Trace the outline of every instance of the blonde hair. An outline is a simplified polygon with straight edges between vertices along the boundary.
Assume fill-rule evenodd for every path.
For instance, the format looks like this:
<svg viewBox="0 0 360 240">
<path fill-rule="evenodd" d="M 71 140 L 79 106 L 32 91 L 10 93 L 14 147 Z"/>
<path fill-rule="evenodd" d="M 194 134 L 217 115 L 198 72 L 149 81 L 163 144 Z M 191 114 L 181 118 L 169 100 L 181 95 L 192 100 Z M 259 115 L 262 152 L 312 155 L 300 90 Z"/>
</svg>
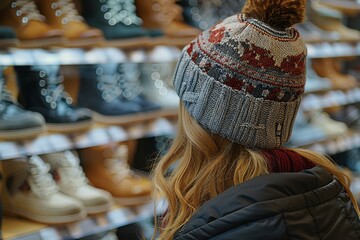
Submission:
<svg viewBox="0 0 360 240">
<path fill-rule="evenodd" d="M 181 104 L 179 114 L 178 133 L 169 151 L 158 163 L 153 172 L 153 176 L 156 192 L 165 197 L 168 203 L 168 210 L 163 219 L 166 228 L 161 229 L 161 221 L 156 222 L 157 229 L 161 234 L 155 239 L 164 240 L 173 239 L 174 234 L 181 229 L 184 225 L 203 203 L 233 186 L 251 179 L 257 176 L 269 173 L 266 161 L 260 153 L 225 139 L 215 134 L 211 134 L 198 125 Z M 315 164 L 321 166 L 336 177 L 345 188 L 354 205 L 357 212 L 360 213 L 354 197 L 349 189 L 350 182 L 348 177 L 336 167 L 334 163 L 326 157 L 322 155 L 309 150 L 301 149 L 291 149 Z"/>
</svg>

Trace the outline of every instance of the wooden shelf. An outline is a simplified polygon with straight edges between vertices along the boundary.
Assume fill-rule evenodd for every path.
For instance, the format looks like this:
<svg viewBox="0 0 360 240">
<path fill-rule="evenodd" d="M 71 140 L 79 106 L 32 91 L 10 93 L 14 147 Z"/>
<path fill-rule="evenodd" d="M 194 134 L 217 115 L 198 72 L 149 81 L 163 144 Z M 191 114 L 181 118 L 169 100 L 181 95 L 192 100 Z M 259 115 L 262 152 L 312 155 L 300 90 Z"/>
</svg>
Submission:
<svg viewBox="0 0 360 240">
<path fill-rule="evenodd" d="M 26 219 L 9 217 L 5 216 L 3 220 L 3 236 L 5 240 L 52 240 L 73 239 L 77 239 L 118 228 L 124 226 L 137 222 L 140 222 L 152 218 L 154 215 L 154 203 L 150 203 L 144 205 L 128 208 L 116 206 L 111 210 L 106 213 L 87 217 L 87 218 L 81 221 L 62 225 L 49 225 L 37 223 Z M 156 204 L 157 211 L 159 214 L 163 214 L 167 206 L 166 201 L 160 200 Z"/>
</svg>

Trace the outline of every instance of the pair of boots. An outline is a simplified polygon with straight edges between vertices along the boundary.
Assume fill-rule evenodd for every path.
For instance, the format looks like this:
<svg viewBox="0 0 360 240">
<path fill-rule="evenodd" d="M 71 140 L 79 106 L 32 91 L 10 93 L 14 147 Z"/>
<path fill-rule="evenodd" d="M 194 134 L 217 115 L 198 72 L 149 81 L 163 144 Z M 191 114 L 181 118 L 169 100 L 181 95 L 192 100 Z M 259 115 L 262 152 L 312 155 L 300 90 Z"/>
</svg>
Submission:
<svg viewBox="0 0 360 240">
<path fill-rule="evenodd" d="M 19 159 L 9 160 L 2 162 L 2 166 L 4 174 L 4 184 L 1 195 L 5 213 L 12 215 L 24 217 L 36 221 L 46 223 L 63 223 L 77 221 L 83 219 L 87 214 L 100 213 L 109 210 L 111 199 L 110 195 L 106 192 L 88 185 L 86 177 L 84 175 L 76 157 L 72 152 L 68 151 L 64 153 L 46 154 L 42 156 L 33 156 L 28 159 Z"/>
<path fill-rule="evenodd" d="M 73 1 L 71 0 L 14 0 L 12 1 L 7 1 L 0 10 L 0 25 L 12 27 L 16 33 L 17 37 L 20 41 L 20 47 L 40 47 L 64 45 L 71 47 L 94 45 L 101 43 L 103 39 L 103 33 L 98 29 L 92 28 L 87 25 L 84 20 L 79 14 Z"/>
<path fill-rule="evenodd" d="M 348 90 L 353 88 L 357 86 L 358 84 L 356 78 L 348 74 L 345 74 L 341 72 L 341 68 L 340 64 L 336 59 L 330 58 L 325 58 L 323 59 L 313 59 L 312 62 L 312 67 L 317 74 L 321 77 L 329 79 L 331 83 L 332 87 L 332 88 L 342 90 Z"/>
<path fill-rule="evenodd" d="M 77 150 L 83 164 L 83 169 L 79 164 L 80 160 L 75 152 L 70 151 L 46 154 L 39 156 L 33 156 L 28 159 L 19 159 L 3 161 L 2 165 L 4 176 L 4 183 L 1 196 L 5 212 L 13 215 L 17 215 L 44 223 L 62 223 L 80 220 L 88 214 L 95 214 L 104 212 L 109 210 L 114 199 L 117 204 L 125 206 L 139 205 L 151 201 L 151 187 L 150 180 L 132 171 L 127 164 L 127 148 L 123 145 L 109 145 Z"/>
</svg>

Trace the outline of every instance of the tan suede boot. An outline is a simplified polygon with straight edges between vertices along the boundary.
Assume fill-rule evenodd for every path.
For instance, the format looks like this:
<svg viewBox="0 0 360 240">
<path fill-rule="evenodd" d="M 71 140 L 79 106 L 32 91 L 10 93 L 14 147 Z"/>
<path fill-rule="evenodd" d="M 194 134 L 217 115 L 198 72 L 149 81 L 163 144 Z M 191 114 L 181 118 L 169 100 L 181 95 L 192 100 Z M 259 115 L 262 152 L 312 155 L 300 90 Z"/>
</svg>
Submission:
<svg viewBox="0 0 360 240">
<path fill-rule="evenodd" d="M 352 88 L 357 86 L 358 84 L 356 80 L 353 76 L 346 74 L 344 74 L 339 71 L 339 67 L 335 59 L 330 58 L 326 58 L 324 59 L 313 59 L 312 64 L 312 66 L 315 71 L 320 77 L 324 77 L 329 79 L 331 82 L 334 89 L 344 90 L 348 90 Z"/>
<path fill-rule="evenodd" d="M 185 45 L 194 38 L 202 31 L 185 23 L 182 14 L 182 10 L 181 6 L 177 5 L 174 0 L 136 0 L 137 13 L 139 17 L 143 19 L 143 26 L 150 29 L 155 28 L 161 27 L 167 37 L 171 39 L 171 45 Z"/>
<path fill-rule="evenodd" d="M 40 11 L 46 18 L 49 25 L 53 28 L 63 29 L 66 40 L 66 46 L 71 47 L 91 46 L 101 44 L 104 39 L 102 31 L 98 29 L 94 28 L 90 28 L 85 22 L 82 16 L 80 16 L 77 10 L 75 5 L 72 0 L 35 0 L 36 3 Z"/>
<path fill-rule="evenodd" d="M 150 180 L 148 178 L 139 175 L 132 171 L 127 163 L 128 149 L 126 145 L 107 144 L 107 145 L 92 147 L 78 150 L 79 156 L 83 163 L 83 168 L 86 175 L 89 180 L 95 187 L 103 189 L 111 193 L 116 203 L 123 205 L 139 205 L 151 201 L 151 197 L 152 189 Z"/>
<path fill-rule="evenodd" d="M 31 0 L 15 0 L 7 4 L 4 8 L 0 10 L 0 25 L 11 26 L 16 32 L 17 36 L 20 41 L 19 47 L 41 47 L 56 46 L 60 45 L 64 43 L 63 32 L 61 29 L 55 29 L 51 27 L 45 23 L 45 17 L 40 14 L 35 3 Z"/>
</svg>

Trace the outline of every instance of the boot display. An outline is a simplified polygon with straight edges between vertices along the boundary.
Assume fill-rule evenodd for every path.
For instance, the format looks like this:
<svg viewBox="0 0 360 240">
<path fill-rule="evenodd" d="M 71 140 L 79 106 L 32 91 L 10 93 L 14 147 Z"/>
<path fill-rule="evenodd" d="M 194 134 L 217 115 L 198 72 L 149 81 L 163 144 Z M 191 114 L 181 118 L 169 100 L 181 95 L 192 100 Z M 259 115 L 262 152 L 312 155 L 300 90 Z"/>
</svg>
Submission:
<svg viewBox="0 0 360 240">
<path fill-rule="evenodd" d="M 179 105 L 180 100 L 178 96 L 173 88 L 169 87 L 169 83 L 173 77 L 174 63 L 144 63 L 142 69 L 142 73 L 141 77 L 142 85 L 146 90 L 144 93 L 149 100 L 158 104 L 164 109 L 173 109 L 177 110 Z"/>
<path fill-rule="evenodd" d="M 5 25 L 11 27 L 15 30 L 17 36 L 20 41 L 19 46 L 27 48 L 38 47 L 58 46 L 64 43 L 63 30 L 59 29 L 55 29 L 51 27 L 45 22 L 46 20 L 44 16 L 40 14 L 36 5 L 33 0 L 14 0 L 6 4 L 8 5 L 0 10 L 0 25 Z"/>
<path fill-rule="evenodd" d="M 141 91 L 136 74 L 138 70 L 130 71 L 131 68 L 138 65 L 130 64 L 105 64 L 107 65 L 81 66 L 81 77 L 77 103 L 82 106 L 86 107 L 94 111 L 93 116 L 96 121 L 115 124 L 144 119 L 144 112 L 152 112 L 160 107 L 148 101 L 141 95 Z M 127 71 L 123 71 L 127 68 Z"/>
<path fill-rule="evenodd" d="M 87 109 L 72 105 L 72 99 L 66 92 L 62 84 L 63 80 L 57 65 L 53 65 L 51 66 L 19 66 L 15 67 L 19 89 L 19 102 L 28 110 L 41 113 L 44 117 L 47 124 L 48 130 L 52 131 L 69 132 L 84 130 L 90 127 L 92 123 L 91 112 Z"/>
<path fill-rule="evenodd" d="M 5 48 L 17 46 L 18 44 L 19 43 L 17 37 L 16 39 L 16 34 L 12 28 L 5 26 L 0 26 L 0 48 Z"/>
<path fill-rule="evenodd" d="M 89 27 L 85 22 L 82 16 L 80 16 L 72 0 L 35 0 L 36 3 L 40 11 L 46 18 L 48 24 L 53 28 L 63 29 L 66 40 L 65 46 L 72 47 L 93 46 L 99 44 L 103 41 L 103 34 L 101 30 Z"/>
<path fill-rule="evenodd" d="M 2 190 L 1 196 L 3 203 L 5 213 L 21 216 L 38 222 L 55 224 L 77 221 L 83 219 L 86 215 L 83 205 L 78 201 L 59 192 L 55 182 L 49 172 L 50 168 L 39 156 L 31 156 L 27 162 L 23 160 L 17 160 L 3 161 L 2 165 L 4 173 L 4 178 L 5 186 Z"/>
<path fill-rule="evenodd" d="M 323 59 L 313 59 L 312 62 L 312 67 L 319 76 L 325 78 L 329 79 L 331 82 L 332 87 L 335 89 L 346 90 L 351 89 L 357 86 L 358 84 L 355 77 L 352 76 L 348 74 L 344 74 L 339 71 L 340 70 L 338 64 L 336 60 L 331 58 L 325 58 Z"/>
<path fill-rule="evenodd" d="M 139 205 L 151 201 L 151 197 L 152 189 L 150 180 L 147 178 L 138 174 L 131 170 L 128 164 L 128 147 L 125 145 L 108 144 L 106 145 L 80 149 L 78 151 L 79 156 L 83 163 L 84 172 L 92 184 L 96 187 L 101 188 L 111 193 L 116 203 L 126 206 L 127 205 Z"/>
<path fill-rule="evenodd" d="M 182 14 L 182 10 L 181 6 L 177 5 L 174 0 L 152 0 L 148 1 L 144 0 L 137 0 L 137 5 L 139 6 L 141 11 L 138 12 L 139 16 L 144 20 L 144 27 L 150 28 L 156 28 L 161 27 L 167 37 L 171 38 L 170 44 L 175 45 L 185 45 L 189 42 L 196 36 L 200 33 L 200 30 L 185 23 Z"/>
<path fill-rule="evenodd" d="M 54 153 L 41 155 L 41 157 L 45 162 L 49 163 L 51 167 L 50 171 L 54 178 L 60 191 L 61 192 L 78 200 L 84 205 L 85 209 L 88 214 L 94 214 L 104 212 L 109 210 L 111 205 L 110 203 L 111 197 L 109 193 L 103 190 L 101 190 L 89 185 L 88 179 L 85 176 L 80 164 L 78 157 L 73 152 L 69 151 Z"/>
<path fill-rule="evenodd" d="M 35 136 L 41 133 L 45 130 L 45 121 L 41 114 L 24 110 L 22 106 L 17 103 L 11 94 L 7 89 L 6 81 L 4 77 L 2 72 L 2 68 L 0 66 L 0 139 L 16 139 L 27 138 Z"/>
<path fill-rule="evenodd" d="M 136 8 L 134 4 L 134 0 L 82 0 L 82 13 L 88 24 L 102 30 L 106 38 L 111 46 L 124 47 L 137 47 L 145 46 L 149 40 L 147 31 L 141 27 L 143 22 L 136 14 Z"/>
</svg>

